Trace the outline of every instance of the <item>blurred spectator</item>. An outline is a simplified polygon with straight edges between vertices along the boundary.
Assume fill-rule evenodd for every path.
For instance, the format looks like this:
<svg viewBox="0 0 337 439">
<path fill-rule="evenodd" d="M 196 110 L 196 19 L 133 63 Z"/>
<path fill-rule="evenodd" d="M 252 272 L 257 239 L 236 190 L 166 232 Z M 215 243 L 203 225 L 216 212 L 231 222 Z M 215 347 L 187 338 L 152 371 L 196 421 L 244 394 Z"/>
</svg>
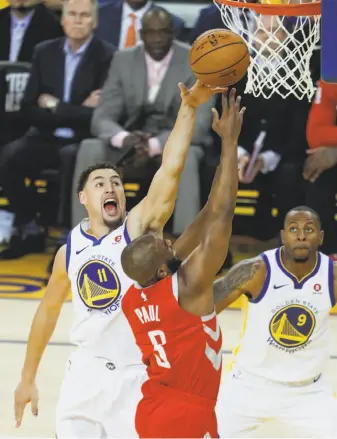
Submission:
<svg viewBox="0 0 337 439">
<path fill-rule="evenodd" d="M 335 220 L 336 208 L 337 178 L 337 132 L 336 117 L 337 113 L 336 109 L 337 105 L 337 84 L 328 84 L 320 81 L 312 107 L 309 114 L 307 129 L 307 138 L 310 148 L 304 167 L 304 178 L 308 181 L 307 190 L 307 199 L 306 204 L 316 210 L 321 217 L 323 227 L 325 235 L 322 251 L 327 254 L 336 256 L 337 252 L 337 224 Z"/>
<path fill-rule="evenodd" d="M 0 61 L 10 61 L 14 62 L 18 61 L 31 62 L 33 51 L 36 44 L 46 40 L 63 36 L 63 31 L 61 26 L 54 14 L 36 0 L 10 0 L 10 6 L 0 10 Z M 21 115 L 18 108 L 15 112 L 8 112 L 0 115 L 0 146 L 18 138 L 24 134 L 28 127 Z M 27 76 L 21 75 L 21 80 L 13 81 L 8 85 L 11 90 L 13 85 L 16 89 L 11 91 L 19 96 L 24 88 Z M 6 84 L 6 77 L 4 79 Z"/>
<path fill-rule="evenodd" d="M 140 34 L 141 23 L 144 15 L 147 11 L 154 7 L 154 2 L 150 0 L 117 0 L 106 4 L 99 8 L 99 15 L 98 26 L 96 32 L 97 36 L 111 43 L 117 48 L 133 47 L 141 39 Z M 184 26 L 184 21 L 179 17 L 172 15 L 175 38 L 180 39 L 183 34 Z"/>
<path fill-rule="evenodd" d="M 275 93 L 268 100 L 261 97 L 256 98 L 251 95 L 243 95 L 243 102 L 247 107 L 247 112 L 239 140 L 239 179 L 241 184 L 251 184 L 258 175 L 262 188 L 269 188 L 276 196 L 276 202 L 279 212 L 278 216 L 279 226 L 282 226 L 286 212 L 296 205 L 304 204 L 304 187 L 302 175 L 302 169 L 305 156 L 305 151 L 307 147 L 305 133 L 309 104 L 305 100 L 300 101 L 293 97 L 284 99 Z M 275 37 L 271 43 L 262 50 L 262 55 L 268 58 L 271 50 L 282 54 L 278 47 L 286 37 L 286 33 L 280 28 L 274 35 Z M 272 16 L 265 16 L 261 18 L 264 28 L 259 29 L 257 35 L 261 43 L 265 42 L 268 37 L 268 31 L 272 29 L 274 22 Z M 250 170 L 249 165 L 252 158 L 257 154 L 254 166 Z"/>
<path fill-rule="evenodd" d="M 201 10 L 198 18 L 193 28 L 190 33 L 188 40 L 192 44 L 198 36 L 205 32 L 213 29 L 224 28 L 226 27 L 222 19 L 221 13 L 217 5 L 212 4 Z M 234 6 L 231 10 L 232 14 L 235 14 L 237 18 L 236 22 L 241 22 L 241 26 L 245 29 L 248 25 L 250 29 L 254 24 L 254 20 L 251 20 L 251 15 L 250 11 L 246 8 L 243 13 L 242 8 L 234 8 Z M 247 2 L 254 3 L 257 1 L 255 0 L 247 0 Z M 237 33 L 241 33 L 241 29 L 237 28 Z"/>
<path fill-rule="evenodd" d="M 45 238 L 44 233 L 37 224 L 36 219 L 37 210 L 36 193 L 25 186 L 24 177 L 36 178 L 42 170 L 49 168 L 62 170 L 61 187 L 61 195 L 65 199 L 70 192 L 75 157 L 78 143 L 90 135 L 89 129 L 93 110 L 97 104 L 101 88 L 107 75 L 112 56 L 113 50 L 109 44 L 100 40 L 92 35 L 96 22 L 96 2 L 92 0 L 69 0 L 64 2 L 62 24 L 67 37 L 42 43 L 35 49 L 31 76 L 23 100 L 23 110 L 32 127 L 25 136 L 6 146 L 0 158 L 0 172 L 3 188 L 15 217 L 18 228 L 18 237 L 13 238 L 10 247 L 1 254 L 0 258 L 15 258 L 31 252 L 43 251 Z M 70 199 L 68 195 L 66 205 L 69 212 Z"/>
<path fill-rule="evenodd" d="M 0 60 L 21 61 L 31 62 L 34 46 L 43 41 L 63 36 L 63 31 L 61 26 L 54 14 L 36 0 L 9 0 L 10 6 L 0 11 Z"/>
<path fill-rule="evenodd" d="M 218 7 L 214 4 L 202 9 L 200 12 L 198 19 L 190 33 L 189 41 L 192 45 L 196 38 L 203 33 L 212 29 L 224 28 L 225 27 L 221 17 L 221 14 Z"/>
<path fill-rule="evenodd" d="M 152 164 L 155 158 L 160 160 L 163 148 L 175 122 L 181 101 L 178 84 L 181 81 L 190 86 L 194 79 L 189 63 L 189 46 L 173 41 L 173 25 L 171 16 L 166 10 L 156 7 L 146 13 L 143 18 L 141 35 L 144 44 L 117 52 L 111 65 L 109 75 L 102 92 L 99 104 L 94 113 L 91 132 L 101 140 L 84 141 L 79 149 L 75 173 L 75 182 L 82 170 L 98 161 L 108 159 L 116 163 L 120 162 L 126 150 L 131 147 L 137 147 L 137 153 L 134 158 L 133 168 L 145 169 Z M 211 108 L 214 104 L 213 99 L 198 110 L 195 131 L 180 184 L 173 225 L 174 233 L 179 234 L 192 222 L 200 207 L 199 163 L 203 155 L 203 147 L 209 138 L 212 115 Z M 83 218 L 84 210 L 75 197 L 73 197 L 73 225 Z M 130 161 L 125 169 L 127 174 Z M 150 168 L 152 178 L 154 170 Z"/>
</svg>

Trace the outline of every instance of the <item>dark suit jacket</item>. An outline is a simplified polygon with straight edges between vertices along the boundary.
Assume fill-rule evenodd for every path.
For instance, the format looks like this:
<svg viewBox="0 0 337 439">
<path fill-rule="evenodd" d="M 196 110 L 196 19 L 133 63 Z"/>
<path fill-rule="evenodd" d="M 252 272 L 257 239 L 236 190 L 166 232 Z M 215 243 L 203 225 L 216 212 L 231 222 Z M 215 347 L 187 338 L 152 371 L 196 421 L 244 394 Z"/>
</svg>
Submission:
<svg viewBox="0 0 337 439">
<path fill-rule="evenodd" d="M 301 101 L 292 96 L 285 99 L 275 94 L 268 99 L 261 97 L 257 98 L 250 94 L 244 94 L 242 97 L 242 102 L 247 108 L 239 140 L 239 145 L 243 147 L 252 154 L 254 143 L 262 130 L 266 131 L 266 135 L 262 151 L 271 150 L 281 155 L 282 161 L 290 161 L 303 160 L 307 146 L 305 134 L 307 116 L 308 116 L 309 103 L 304 99 Z"/>
<path fill-rule="evenodd" d="M 114 49 L 109 44 L 94 37 L 85 52 L 79 64 L 73 80 L 71 94 L 69 103 L 62 102 L 64 89 L 64 69 L 65 57 L 64 48 L 65 38 L 60 38 L 39 44 L 34 51 L 31 74 L 22 103 L 22 111 L 29 121 L 30 125 L 36 128 L 41 135 L 52 135 L 55 128 L 62 127 L 72 128 L 75 132 L 74 141 L 86 137 L 90 137 L 90 126 L 93 109 L 81 105 L 93 90 L 102 88 L 108 72 Z M 43 92 L 59 98 L 60 102 L 54 111 L 40 108 L 37 103 L 38 98 Z"/>
<path fill-rule="evenodd" d="M 221 16 L 219 9 L 214 5 L 210 6 L 202 9 L 196 22 L 196 23 L 191 31 L 188 39 L 191 45 L 195 40 L 195 39 L 203 33 L 212 29 L 224 28 L 225 27 L 223 22 Z"/>
<path fill-rule="evenodd" d="M 31 62 L 34 46 L 43 41 L 56 38 L 63 36 L 63 30 L 58 20 L 54 14 L 46 8 L 43 4 L 39 4 L 36 8 L 33 16 L 26 31 L 18 57 L 18 61 Z M 12 9 L 9 7 L 0 10 L 0 60 L 9 60 L 10 40 L 11 30 L 10 32 L 11 22 L 11 17 L 10 10 Z"/>
<path fill-rule="evenodd" d="M 105 40 L 111 43 L 117 48 L 119 48 L 122 19 L 123 6 L 124 0 L 117 0 L 116 2 L 110 3 L 105 4 L 99 8 L 98 17 L 98 26 L 96 31 L 96 35 L 100 38 Z M 176 39 L 182 39 L 183 35 L 184 25 L 184 21 L 180 18 L 172 14 L 175 31 Z"/>
</svg>

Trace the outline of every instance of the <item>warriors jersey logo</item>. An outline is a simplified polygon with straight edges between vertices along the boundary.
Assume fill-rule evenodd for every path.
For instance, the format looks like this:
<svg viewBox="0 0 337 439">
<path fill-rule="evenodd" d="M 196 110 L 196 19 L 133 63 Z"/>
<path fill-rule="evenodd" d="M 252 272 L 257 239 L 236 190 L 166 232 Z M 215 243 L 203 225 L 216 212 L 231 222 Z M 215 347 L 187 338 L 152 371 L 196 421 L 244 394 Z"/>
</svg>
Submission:
<svg viewBox="0 0 337 439">
<path fill-rule="evenodd" d="M 77 279 L 77 289 L 82 300 L 86 306 L 92 309 L 105 309 L 114 303 L 119 297 L 121 291 L 120 282 L 117 275 L 111 266 L 102 261 L 97 260 L 93 260 L 86 263 L 79 272 Z"/>
<path fill-rule="evenodd" d="M 312 311 L 305 306 L 296 304 L 287 306 L 278 311 L 272 318 L 270 322 L 269 329 L 271 335 L 274 341 L 279 345 L 285 348 L 293 348 L 304 345 L 309 339 L 315 327 L 316 321 L 315 317 Z"/>
</svg>

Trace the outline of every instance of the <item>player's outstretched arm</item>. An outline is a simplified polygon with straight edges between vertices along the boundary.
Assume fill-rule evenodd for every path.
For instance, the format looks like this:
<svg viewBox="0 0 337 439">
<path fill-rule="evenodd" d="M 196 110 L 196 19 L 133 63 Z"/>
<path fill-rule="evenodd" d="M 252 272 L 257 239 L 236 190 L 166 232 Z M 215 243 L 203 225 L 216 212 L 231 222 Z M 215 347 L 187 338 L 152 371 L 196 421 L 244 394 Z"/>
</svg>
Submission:
<svg viewBox="0 0 337 439">
<path fill-rule="evenodd" d="M 53 333 L 63 304 L 70 290 L 70 284 L 66 269 L 66 245 L 59 249 L 55 259 L 52 273 L 47 286 L 45 294 L 35 314 L 29 336 L 24 364 L 21 375 L 21 380 L 15 391 L 15 415 L 16 425 L 18 428 L 21 424 L 26 404 L 31 403 L 31 410 L 33 415 L 38 415 L 38 392 L 36 387 L 35 380 L 41 358 L 48 343 Z"/>
<path fill-rule="evenodd" d="M 222 99 L 222 116 L 221 119 L 214 108 L 213 129 L 218 133 L 222 140 L 222 148 L 220 162 L 215 180 L 212 187 L 208 201 L 208 214 L 200 244 L 182 266 L 179 284 L 179 292 L 195 295 L 213 292 L 211 286 L 217 272 L 221 267 L 227 255 L 229 240 L 231 233 L 238 186 L 237 165 L 237 151 L 238 139 L 241 129 L 245 108 L 240 110 L 240 97 L 235 98 L 236 91 L 232 88 L 228 101 L 225 95 Z"/>
<path fill-rule="evenodd" d="M 144 230 L 149 229 L 161 231 L 173 212 L 180 179 L 194 130 L 197 108 L 208 101 L 215 94 L 227 90 L 222 87 L 209 87 L 197 80 L 192 89 L 187 89 L 181 82 L 179 85 L 182 101 L 174 127 L 168 139 L 163 151 L 162 162 L 161 166 L 155 175 L 150 186 L 147 196 L 130 212 L 128 219 L 128 230 L 132 238 L 139 236 Z"/>
<path fill-rule="evenodd" d="M 225 276 L 218 279 L 214 282 L 213 287 L 214 302 L 216 306 L 217 313 L 219 313 L 240 297 L 242 294 L 246 294 L 254 298 L 256 298 L 260 292 L 264 283 L 266 276 L 266 267 L 262 257 L 258 256 L 254 258 L 243 260 L 231 268 Z"/>
</svg>

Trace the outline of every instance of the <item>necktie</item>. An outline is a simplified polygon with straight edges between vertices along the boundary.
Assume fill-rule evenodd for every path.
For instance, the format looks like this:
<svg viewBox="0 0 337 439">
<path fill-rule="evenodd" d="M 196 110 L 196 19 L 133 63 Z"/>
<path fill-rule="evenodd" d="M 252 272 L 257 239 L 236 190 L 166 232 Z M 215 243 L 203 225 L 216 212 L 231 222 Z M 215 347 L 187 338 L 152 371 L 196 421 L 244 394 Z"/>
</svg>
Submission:
<svg viewBox="0 0 337 439">
<path fill-rule="evenodd" d="M 134 13 L 130 13 L 129 16 L 131 18 L 131 22 L 129 27 L 128 30 L 126 38 L 125 47 L 131 47 L 135 45 L 136 43 L 136 16 Z"/>
</svg>

